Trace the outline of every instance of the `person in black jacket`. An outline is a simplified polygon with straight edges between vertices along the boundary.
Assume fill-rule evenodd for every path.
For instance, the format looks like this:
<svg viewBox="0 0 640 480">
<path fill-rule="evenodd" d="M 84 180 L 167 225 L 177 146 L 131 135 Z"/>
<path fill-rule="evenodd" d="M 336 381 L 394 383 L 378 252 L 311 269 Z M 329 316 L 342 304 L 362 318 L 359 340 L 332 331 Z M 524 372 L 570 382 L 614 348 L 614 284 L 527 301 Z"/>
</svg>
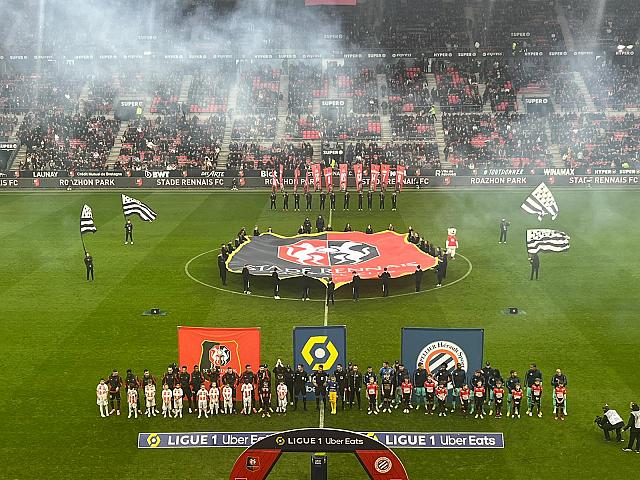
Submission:
<svg viewBox="0 0 640 480">
<path fill-rule="evenodd" d="M 349 211 L 350 197 L 350 192 L 347 190 L 346 189 L 344 193 L 343 210 Z"/>
<path fill-rule="evenodd" d="M 347 381 L 349 397 L 349 408 L 351 409 L 354 404 L 354 400 L 357 400 L 358 409 L 361 410 L 361 391 L 363 380 L 362 374 L 359 371 L 357 365 L 353 365 L 351 370 L 347 376 Z"/>
<path fill-rule="evenodd" d="M 320 208 L 321 210 L 325 210 L 326 196 L 325 192 L 323 190 L 320 194 Z"/>
<path fill-rule="evenodd" d="M 305 194 L 306 206 L 306 211 L 308 211 L 312 210 L 312 198 L 313 198 L 311 193 L 307 191 Z"/>
<path fill-rule="evenodd" d="M 503 218 L 501 221 L 500 226 L 500 235 L 499 244 L 503 244 L 502 243 L 506 244 L 507 242 L 507 237 L 508 227 L 510 226 L 510 222 Z"/>
<path fill-rule="evenodd" d="M 385 195 L 384 191 L 381 191 L 379 195 L 379 208 L 380 210 L 384 210 L 385 208 Z"/>
<path fill-rule="evenodd" d="M 531 271 L 530 280 L 533 280 L 535 274 L 536 281 L 538 278 L 540 262 L 539 257 L 537 253 L 532 253 L 529 257 L 529 261 L 531 265 Z"/>
<path fill-rule="evenodd" d="M 367 193 L 367 200 L 368 210 L 370 211 L 372 210 L 373 194 L 373 193 L 370 189 Z"/>
<path fill-rule="evenodd" d="M 305 371 L 302 364 L 299 364 L 296 371 L 292 375 L 293 382 L 294 400 L 294 406 L 293 410 L 297 410 L 298 401 L 300 397 L 302 397 L 304 409 L 306 412 L 307 408 L 307 383 L 309 380 L 308 374 Z"/>
<path fill-rule="evenodd" d="M 133 229 L 134 227 L 131 221 L 132 220 L 127 219 L 124 229 L 125 229 L 125 240 L 124 244 L 127 245 L 129 241 L 130 241 L 133 246 L 134 241 L 133 240 Z"/>
<path fill-rule="evenodd" d="M 416 292 L 420 292 L 422 280 L 424 272 L 421 268 L 420 265 L 417 265 L 416 270 L 414 273 L 415 283 L 415 290 Z"/>
<path fill-rule="evenodd" d="M 355 271 L 353 272 L 352 283 L 352 297 L 354 301 L 358 301 L 360 296 L 360 287 L 361 279 L 357 272 Z"/>
<path fill-rule="evenodd" d="M 222 283 L 222 284 L 226 286 L 227 270 L 226 263 L 224 258 L 222 254 L 218 254 L 217 261 L 219 269 L 220 276 Z"/>
<path fill-rule="evenodd" d="M 244 265 L 242 270 L 243 286 L 243 293 L 246 294 L 251 294 L 251 293 L 249 289 L 250 287 L 249 282 L 250 284 L 250 273 L 248 268 L 247 265 Z"/>
<path fill-rule="evenodd" d="M 272 280 L 274 292 L 274 299 L 278 300 L 280 297 L 279 293 L 280 287 L 280 279 L 277 271 L 273 270 L 275 271 L 272 274 Z"/>
<path fill-rule="evenodd" d="M 359 191 L 358 194 L 358 211 L 362 211 L 363 209 L 363 195 L 362 191 Z"/>
<path fill-rule="evenodd" d="M 288 211 L 289 201 L 289 196 L 287 192 L 285 192 L 287 191 L 283 192 L 283 211 Z"/>
<path fill-rule="evenodd" d="M 312 226 L 309 218 L 307 217 L 306 217 L 303 223 L 303 229 L 305 234 L 310 234 L 312 231 Z"/>
<path fill-rule="evenodd" d="M 397 209 L 397 193 L 395 190 L 392 194 L 392 211 L 396 211 Z"/>
<path fill-rule="evenodd" d="M 309 277 L 308 272 L 309 271 L 305 271 L 303 272 L 302 281 L 302 289 L 303 291 L 301 300 L 305 301 L 309 300 L 310 287 L 311 281 L 311 277 Z"/>
<path fill-rule="evenodd" d="M 381 280 L 382 281 L 382 285 L 383 297 L 388 297 L 389 295 L 389 284 L 391 276 L 390 275 L 387 269 L 387 267 L 385 267 L 383 273 L 378 276 Z"/>
<path fill-rule="evenodd" d="M 270 195 L 270 210 L 274 210 L 277 209 L 276 202 L 276 195 L 275 191 L 272 191 Z"/>
<path fill-rule="evenodd" d="M 86 278 L 88 282 L 90 276 L 92 281 L 94 280 L 94 270 L 93 259 L 89 252 L 85 252 L 84 263 L 85 263 L 86 271 Z"/>
<path fill-rule="evenodd" d="M 294 211 L 299 211 L 300 209 L 300 195 L 297 191 L 294 191 Z"/>
<path fill-rule="evenodd" d="M 368 234 L 373 234 L 373 229 L 371 224 L 369 224 L 366 228 L 365 233 Z"/>
<path fill-rule="evenodd" d="M 316 221 L 316 228 L 318 233 L 323 232 L 325 228 L 325 222 L 323 217 L 321 216 L 323 215 L 319 215 Z"/>
<path fill-rule="evenodd" d="M 335 284 L 332 279 L 330 279 L 327 285 L 327 292 L 326 305 L 328 306 L 330 301 L 332 305 L 335 305 L 334 295 L 335 289 Z"/>
<path fill-rule="evenodd" d="M 441 287 L 445 274 L 445 263 L 442 261 L 437 262 L 436 271 L 437 282 L 436 287 Z"/>
<path fill-rule="evenodd" d="M 335 194 L 332 189 L 329 194 L 330 198 L 330 208 L 331 210 L 335 210 L 336 208 L 336 198 Z"/>
<path fill-rule="evenodd" d="M 348 395 L 347 372 L 343 368 L 342 364 L 338 364 L 334 373 L 335 380 L 338 386 L 338 395 L 341 400 L 342 411 L 345 409 L 345 405 L 348 401 Z"/>
<path fill-rule="evenodd" d="M 640 407 L 636 403 L 632 402 L 630 405 L 631 410 L 629 419 L 627 425 L 623 429 L 623 431 L 630 429 L 630 433 L 629 442 L 626 448 L 623 448 L 623 451 L 632 451 L 635 441 L 635 452 L 640 454 Z"/>
</svg>

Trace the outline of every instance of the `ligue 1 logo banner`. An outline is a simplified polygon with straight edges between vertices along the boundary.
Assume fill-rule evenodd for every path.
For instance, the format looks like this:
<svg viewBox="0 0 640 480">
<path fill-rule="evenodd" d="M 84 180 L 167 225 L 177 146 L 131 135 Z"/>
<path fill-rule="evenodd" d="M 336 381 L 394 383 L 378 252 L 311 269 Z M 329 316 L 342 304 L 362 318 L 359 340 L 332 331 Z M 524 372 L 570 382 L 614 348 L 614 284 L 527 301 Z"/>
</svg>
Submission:
<svg viewBox="0 0 640 480">
<path fill-rule="evenodd" d="M 260 364 L 260 328 L 218 328 L 190 327 L 178 326 L 178 338 L 179 360 L 180 366 L 186 365 L 190 371 L 195 364 L 199 365 L 201 371 L 218 368 L 224 372 L 230 367 L 239 374 L 244 370 L 246 365 L 250 364 L 253 371 L 257 371 Z"/>
<path fill-rule="evenodd" d="M 310 380 L 322 364 L 324 371 L 333 372 L 339 363 L 346 367 L 346 326 L 304 327 L 294 327 L 293 334 L 294 369 L 297 369 L 297 365 L 302 364 L 309 377 L 309 382 L 307 386 L 307 395 L 311 400 L 315 400 L 314 388 Z"/>
<path fill-rule="evenodd" d="M 484 329 L 448 329 L 426 328 L 402 328 L 402 361 L 406 368 L 412 373 L 416 370 L 419 363 L 423 364 L 428 373 L 436 373 L 443 364 L 450 373 L 460 364 L 469 377 L 476 370 L 482 368 Z"/>
</svg>

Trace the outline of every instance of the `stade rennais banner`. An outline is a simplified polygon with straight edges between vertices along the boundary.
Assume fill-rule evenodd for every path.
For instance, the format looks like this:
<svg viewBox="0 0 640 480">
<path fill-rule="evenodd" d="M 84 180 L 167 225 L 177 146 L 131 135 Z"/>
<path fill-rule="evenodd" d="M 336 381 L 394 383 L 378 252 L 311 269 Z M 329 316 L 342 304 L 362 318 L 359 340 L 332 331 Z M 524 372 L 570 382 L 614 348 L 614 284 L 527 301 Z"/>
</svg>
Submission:
<svg viewBox="0 0 640 480">
<path fill-rule="evenodd" d="M 198 365 L 202 371 L 219 367 L 223 374 L 229 366 L 238 373 L 244 371 L 246 364 L 251 365 L 253 371 L 257 373 L 260 362 L 260 328 L 220 328 L 190 327 L 178 326 L 178 338 L 179 360 L 180 366 L 185 365 L 190 371 L 194 365 Z"/>
<path fill-rule="evenodd" d="M 459 363 L 467 373 L 469 378 L 475 370 L 482 368 L 484 329 L 416 328 L 402 328 L 402 361 L 411 374 L 417 369 L 418 363 L 422 363 L 427 371 L 434 374 L 444 365 L 450 374 Z"/>
</svg>

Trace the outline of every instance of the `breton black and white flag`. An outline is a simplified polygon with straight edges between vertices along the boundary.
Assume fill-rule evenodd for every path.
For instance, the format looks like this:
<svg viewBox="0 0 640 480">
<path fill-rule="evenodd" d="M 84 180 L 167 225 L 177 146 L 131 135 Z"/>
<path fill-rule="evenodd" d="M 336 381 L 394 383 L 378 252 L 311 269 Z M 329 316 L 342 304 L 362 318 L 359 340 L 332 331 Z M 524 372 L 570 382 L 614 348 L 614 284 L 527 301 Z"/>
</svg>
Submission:
<svg viewBox="0 0 640 480">
<path fill-rule="evenodd" d="M 86 203 L 83 207 L 80 218 L 80 232 L 82 236 L 85 233 L 94 233 L 97 231 L 97 227 L 95 225 L 93 217 L 92 210 Z"/>
<path fill-rule="evenodd" d="M 147 205 L 140 201 L 126 195 L 122 194 L 122 204 L 123 210 L 125 217 L 135 214 L 139 216 L 142 220 L 147 221 L 152 221 L 156 218 L 157 214 Z"/>
<path fill-rule="evenodd" d="M 528 229 L 526 233 L 527 249 L 528 253 L 537 253 L 541 251 L 546 252 L 559 252 L 568 250 L 570 246 L 570 236 L 563 232 L 550 229 Z"/>
<path fill-rule="evenodd" d="M 529 213 L 537 215 L 539 221 L 541 221 L 544 215 L 550 214 L 552 219 L 555 219 L 559 211 L 558 206 L 553 195 L 544 182 L 542 182 L 528 197 L 521 206 L 522 209 Z"/>
</svg>

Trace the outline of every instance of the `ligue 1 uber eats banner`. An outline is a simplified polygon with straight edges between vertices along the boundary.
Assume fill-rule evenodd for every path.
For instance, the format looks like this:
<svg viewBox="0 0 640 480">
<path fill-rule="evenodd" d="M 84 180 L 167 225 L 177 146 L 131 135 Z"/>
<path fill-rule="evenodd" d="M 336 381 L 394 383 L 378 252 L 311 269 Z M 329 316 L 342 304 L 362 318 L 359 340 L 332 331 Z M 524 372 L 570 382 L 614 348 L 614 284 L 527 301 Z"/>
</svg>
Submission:
<svg viewBox="0 0 640 480">
<path fill-rule="evenodd" d="M 406 236 L 389 231 L 372 234 L 366 234 L 362 232 L 329 232 L 288 237 L 267 233 L 252 238 L 231 254 L 227 261 L 227 267 L 231 272 L 240 273 L 245 265 L 252 275 L 271 276 L 273 271 L 278 271 L 281 279 L 302 276 L 305 271 L 309 276 L 326 284 L 332 278 L 337 287 L 351 282 L 355 270 L 362 279 L 377 278 L 386 267 L 392 278 L 396 278 L 414 273 L 418 264 L 424 270 L 434 267 L 437 263 L 437 259 L 421 251 L 414 245 L 407 242 Z"/>
<path fill-rule="evenodd" d="M 244 370 L 246 365 L 250 364 L 253 371 L 257 373 L 260 362 L 260 328 L 218 328 L 188 327 L 178 326 L 179 366 L 186 365 L 190 371 L 194 365 L 199 365 L 200 371 L 219 367 L 223 373 L 230 367 L 239 374 Z M 241 392 L 236 392 L 238 396 Z"/>
<path fill-rule="evenodd" d="M 314 375 L 322 364 L 324 370 L 333 372 L 339 363 L 346 369 L 346 326 L 328 326 L 326 327 L 294 327 L 293 333 L 294 369 L 301 363 L 310 377 Z M 315 399 L 314 389 L 310 379 L 306 386 L 307 396 L 311 401 Z"/>
<path fill-rule="evenodd" d="M 449 329 L 427 328 L 402 328 L 402 361 L 411 374 L 417 369 L 418 363 L 422 363 L 425 369 L 430 373 L 435 373 L 444 365 L 450 374 L 459 363 L 469 376 L 476 370 L 482 368 L 484 329 Z"/>
</svg>

